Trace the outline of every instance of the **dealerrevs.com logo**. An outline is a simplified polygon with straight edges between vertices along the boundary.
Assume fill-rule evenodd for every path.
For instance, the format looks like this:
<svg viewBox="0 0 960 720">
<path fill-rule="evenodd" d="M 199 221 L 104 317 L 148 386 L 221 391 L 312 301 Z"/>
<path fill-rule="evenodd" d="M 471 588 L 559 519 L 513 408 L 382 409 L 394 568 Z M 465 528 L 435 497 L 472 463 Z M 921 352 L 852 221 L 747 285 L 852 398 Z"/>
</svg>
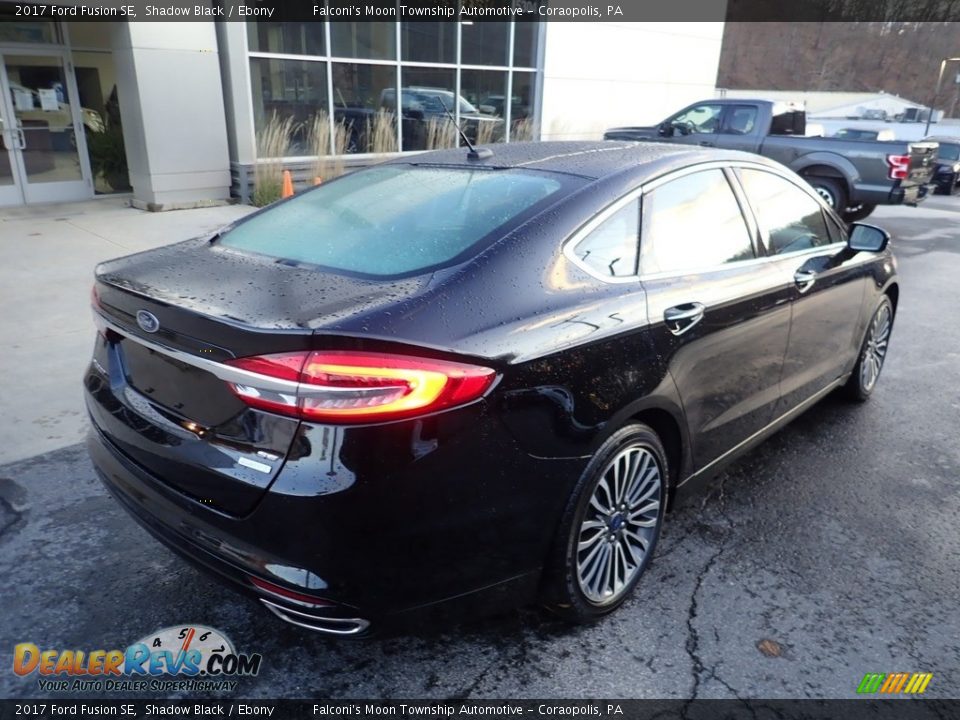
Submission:
<svg viewBox="0 0 960 720">
<path fill-rule="evenodd" d="M 13 666 L 14 674 L 23 677 L 37 675 L 40 691 L 91 691 L 197 691 L 234 690 L 237 684 L 233 677 L 258 675 L 262 655 L 237 653 L 231 641 L 221 631 L 198 625 L 167 627 L 122 649 L 68 650 L 42 649 L 31 641 L 15 645 Z"/>
</svg>

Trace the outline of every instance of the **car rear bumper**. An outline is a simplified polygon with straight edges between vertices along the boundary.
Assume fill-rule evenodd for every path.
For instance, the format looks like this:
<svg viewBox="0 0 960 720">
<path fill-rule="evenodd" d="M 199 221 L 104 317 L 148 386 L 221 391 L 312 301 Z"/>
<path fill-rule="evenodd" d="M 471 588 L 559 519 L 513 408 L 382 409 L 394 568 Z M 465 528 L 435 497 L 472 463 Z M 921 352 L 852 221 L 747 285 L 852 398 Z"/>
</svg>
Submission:
<svg viewBox="0 0 960 720">
<path fill-rule="evenodd" d="M 388 439 L 379 447 L 370 445 L 369 429 L 303 425 L 300 457 L 289 456 L 280 475 L 251 513 L 243 517 L 231 516 L 186 495 L 125 454 L 94 421 L 88 440 L 90 456 L 106 488 L 143 527 L 175 552 L 237 588 L 260 599 L 273 612 L 289 622 L 329 632 L 329 626 L 359 634 L 370 624 L 394 626 L 423 616 L 475 614 L 528 603 L 536 598 L 541 568 L 580 463 L 539 460 L 521 451 L 491 418 L 475 407 L 458 410 L 470 431 L 435 435 L 421 423 L 397 423 L 392 438 L 406 438 L 405 453 Z M 310 607 L 264 588 L 264 583 L 286 592 L 316 598 L 319 607 Z M 410 437 L 423 444 L 411 450 Z"/>
<path fill-rule="evenodd" d="M 891 189 L 889 185 L 860 185 L 856 187 L 853 195 L 850 200 L 851 204 L 886 205 L 916 205 L 923 201 L 932 191 L 934 185 L 928 184 L 910 183 L 912 184 L 900 185 Z"/>
</svg>

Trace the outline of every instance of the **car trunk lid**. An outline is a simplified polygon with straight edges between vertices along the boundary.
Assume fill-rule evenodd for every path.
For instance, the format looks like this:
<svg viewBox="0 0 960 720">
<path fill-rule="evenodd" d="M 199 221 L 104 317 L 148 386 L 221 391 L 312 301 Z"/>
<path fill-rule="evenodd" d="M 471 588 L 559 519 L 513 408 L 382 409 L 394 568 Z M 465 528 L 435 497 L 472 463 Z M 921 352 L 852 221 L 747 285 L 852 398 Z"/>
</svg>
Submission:
<svg viewBox="0 0 960 720">
<path fill-rule="evenodd" d="M 224 362 L 239 357 L 310 349 L 315 325 L 357 315 L 419 286 L 409 282 L 401 290 L 389 283 L 373 284 L 311 270 L 287 267 L 270 260 L 221 251 L 193 241 L 105 263 L 98 267 L 94 303 L 100 329 L 91 366 L 86 378 L 89 410 L 99 431 L 121 452 L 175 490 L 218 511 L 237 516 L 250 512 L 279 472 L 287 455 L 295 451 L 299 419 L 251 408 L 234 394 L 229 384 L 232 368 Z M 189 249 L 189 262 L 181 257 Z"/>
</svg>

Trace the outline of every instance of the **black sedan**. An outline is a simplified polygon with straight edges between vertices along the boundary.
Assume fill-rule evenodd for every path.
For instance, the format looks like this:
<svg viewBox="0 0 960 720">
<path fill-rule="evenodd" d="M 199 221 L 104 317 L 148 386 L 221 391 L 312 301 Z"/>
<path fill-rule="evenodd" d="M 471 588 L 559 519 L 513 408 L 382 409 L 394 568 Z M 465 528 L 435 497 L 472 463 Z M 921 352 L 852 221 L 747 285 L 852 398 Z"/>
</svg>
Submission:
<svg viewBox="0 0 960 720">
<path fill-rule="evenodd" d="M 97 268 L 93 302 L 99 332 L 85 382 L 92 458 L 109 491 L 146 529 L 177 552 L 248 592 L 287 622 L 339 636 L 449 613 L 476 613 L 538 601 L 573 621 L 590 621 L 614 610 L 633 591 L 656 549 L 666 511 L 677 492 L 694 486 L 836 388 L 861 401 L 873 394 L 886 355 L 900 289 L 886 232 L 863 224 L 847 228 L 803 180 L 776 163 L 741 153 L 655 143 L 511 143 L 486 154 L 449 150 L 403 158 L 356 172 L 259 211 L 219 233 L 105 263 Z"/>
<path fill-rule="evenodd" d="M 936 186 L 936 191 L 941 194 L 952 195 L 960 189 L 960 137 L 929 137 L 924 140 L 939 143 L 936 172 L 933 180 Z"/>
</svg>

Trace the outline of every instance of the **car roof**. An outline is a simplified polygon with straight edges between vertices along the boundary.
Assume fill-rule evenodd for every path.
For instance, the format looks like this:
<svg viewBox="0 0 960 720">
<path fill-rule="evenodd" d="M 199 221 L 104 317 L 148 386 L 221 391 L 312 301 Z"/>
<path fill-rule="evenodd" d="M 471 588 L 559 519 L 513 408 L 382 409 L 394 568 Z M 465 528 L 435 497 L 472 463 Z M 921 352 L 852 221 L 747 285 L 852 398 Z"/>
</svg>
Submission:
<svg viewBox="0 0 960 720">
<path fill-rule="evenodd" d="M 949 143 L 960 143 L 960 137 L 944 136 L 928 136 L 923 139 L 925 141 L 948 142 Z"/>
<path fill-rule="evenodd" d="M 702 148 L 661 142 L 601 141 L 549 141 L 545 142 L 515 142 L 487 146 L 494 152 L 491 157 L 468 161 L 466 147 L 429 152 L 410 157 L 398 158 L 389 162 L 397 164 L 413 164 L 419 166 L 441 166 L 482 167 L 500 169 L 521 168 L 568 174 L 595 180 L 632 171 L 639 176 L 653 177 L 673 169 L 702 162 L 721 161 L 748 161 L 773 165 L 760 156 L 744 152 Z"/>
</svg>

